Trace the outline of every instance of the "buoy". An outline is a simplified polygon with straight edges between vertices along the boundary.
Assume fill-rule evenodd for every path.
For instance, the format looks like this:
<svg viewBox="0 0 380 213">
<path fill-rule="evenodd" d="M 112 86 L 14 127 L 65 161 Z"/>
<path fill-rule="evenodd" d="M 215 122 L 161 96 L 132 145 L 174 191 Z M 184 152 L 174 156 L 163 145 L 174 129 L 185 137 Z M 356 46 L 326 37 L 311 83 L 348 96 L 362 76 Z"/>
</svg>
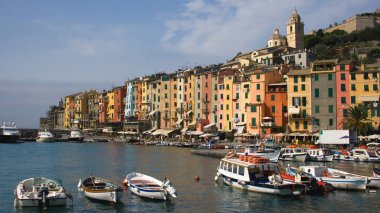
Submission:
<svg viewBox="0 0 380 213">
<path fill-rule="evenodd" d="M 124 179 L 122 182 L 123 185 L 126 186 L 127 186 L 127 181 Z"/>
<path fill-rule="evenodd" d="M 200 180 L 200 177 L 199 176 L 195 176 L 195 180 L 198 181 Z"/>
<path fill-rule="evenodd" d="M 220 178 L 216 175 L 214 179 L 217 183 L 219 179 Z"/>
</svg>

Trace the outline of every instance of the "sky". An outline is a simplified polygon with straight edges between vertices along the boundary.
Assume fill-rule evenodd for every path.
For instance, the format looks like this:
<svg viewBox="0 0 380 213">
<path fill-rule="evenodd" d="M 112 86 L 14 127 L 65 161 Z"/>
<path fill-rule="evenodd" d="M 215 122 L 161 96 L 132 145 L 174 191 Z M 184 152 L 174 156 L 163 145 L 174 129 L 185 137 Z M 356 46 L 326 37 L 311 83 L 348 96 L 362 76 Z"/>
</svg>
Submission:
<svg viewBox="0 0 380 213">
<path fill-rule="evenodd" d="M 94 0 L 67 0 L 63 1 L 53 0 L 1 0 L 0 5 L 0 122 L 13 121 L 21 128 L 39 128 L 39 117 L 44 117 L 50 105 L 57 105 L 60 99 L 74 93 L 94 89 L 100 91 L 123 85 L 125 80 L 164 71 L 170 73 L 180 69 L 223 63 L 240 52 L 245 52 L 264 47 L 276 27 L 282 35 L 286 35 L 286 25 L 295 7 L 305 25 L 305 33 L 315 30 L 326 28 L 329 24 L 338 23 L 356 14 L 375 11 L 380 5 L 380 1 L 376 0 L 213 0 L 115 0 L 108 1 Z"/>
</svg>

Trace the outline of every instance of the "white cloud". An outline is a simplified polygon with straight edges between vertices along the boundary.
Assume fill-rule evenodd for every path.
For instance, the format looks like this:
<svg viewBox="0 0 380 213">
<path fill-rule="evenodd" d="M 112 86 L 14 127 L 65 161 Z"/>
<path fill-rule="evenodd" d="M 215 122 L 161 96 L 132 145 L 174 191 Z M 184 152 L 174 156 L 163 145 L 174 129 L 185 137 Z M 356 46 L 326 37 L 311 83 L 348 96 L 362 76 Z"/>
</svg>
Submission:
<svg viewBox="0 0 380 213">
<path fill-rule="evenodd" d="M 244 0 L 238 0 L 234 1 L 226 0 L 216 0 L 212 1 L 198 0 L 190 0 L 183 5 L 183 9 L 165 22 L 166 30 L 161 40 L 162 46 L 167 49 L 176 52 L 195 55 L 216 56 L 230 56 L 240 51 L 248 51 L 257 48 L 265 47 L 267 39 L 271 36 L 274 28 L 279 28 L 282 35 L 286 35 L 286 25 L 295 6 L 302 19 L 305 23 L 305 34 L 312 29 L 317 29 L 326 27 L 329 23 L 339 22 L 357 13 L 371 11 L 375 10 L 377 1 L 371 0 L 355 1 L 357 0 L 348 0 L 343 3 L 339 0 L 311 0 L 307 1 L 295 0 L 284 1 L 276 0 L 264 0 L 260 1 Z"/>
</svg>

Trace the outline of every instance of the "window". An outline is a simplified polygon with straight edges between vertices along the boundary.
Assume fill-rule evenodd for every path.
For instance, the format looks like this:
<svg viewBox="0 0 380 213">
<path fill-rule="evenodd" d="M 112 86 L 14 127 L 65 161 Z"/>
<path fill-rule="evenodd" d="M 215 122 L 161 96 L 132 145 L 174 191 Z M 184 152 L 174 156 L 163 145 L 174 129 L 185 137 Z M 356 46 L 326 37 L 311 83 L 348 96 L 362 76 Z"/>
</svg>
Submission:
<svg viewBox="0 0 380 213">
<path fill-rule="evenodd" d="M 319 89 L 317 88 L 314 89 L 315 94 L 315 98 L 319 98 Z"/>
<path fill-rule="evenodd" d="M 364 73 L 364 79 L 368 80 L 369 78 L 368 73 Z"/>
<path fill-rule="evenodd" d="M 223 104 L 220 105 L 220 110 L 223 110 Z"/>
<path fill-rule="evenodd" d="M 340 87 L 341 87 L 341 91 L 344 92 L 346 91 L 346 85 L 345 84 L 341 84 Z"/>
<path fill-rule="evenodd" d="M 167 84 L 165 84 L 164 87 L 165 91 L 168 87 Z"/>
<path fill-rule="evenodd" d="M 301 101 L 302 99 L 302 106 L 306 106 L 307 100 L 306 102 L 306 97 L 302 97 Z"/>
<path fill-rule="evenodd" d="M 343 109 L 343 116 L 346 117 L 347 117 L 348 113 L 348 109 Z"/>
<path fill-rule="evenodd" d="M 227 114 L 227 121 L 229 121 L 229 114 Z"/>
<path fill-rule="evenodd" d="M 229 110 L 229 104 L 226 104 L 226 110 Z"/>
<path fill-rule="evenodd" d="M 320 110 L 319 105 L 315 105 L 314 110 L 315 115 L 316 114 L 320 113 Z"/>
<path fill-rule="evenodd" d="M 199 102 L 198 104 L 198 109 L 202 108 L 201 107 L 201 104 Z"/>
<path fill-rule="evenodd" d="M 355 84 L 351 84 L 351 89 L 352 91 L 356 91 L 356 85 Z"/>
<path fill-rule="evenodd" d="M 345 65 L 343 64 L 340 65 L 340 70 L 345 70 Z M 342 78 L 342 80 L 343 80 L 343 79 Z"/>
<path fill-rule="evenodd" d="M 259 101 L 260 103 L 261 99 L 260 95 L 256 95 L 256 99 L 258 103 Z"/>
<path fill-rule="evenodd" d="M 223 116 L 221 113 L 219 119 L 222 120 Z"/>
<path fill-rule="evenodd" d="M 342 104 L 346 104 L 346 97 L 341 97 L 341 102 Z"/>
<path fill-rule="evenodd" d="M 315 119 L 315 125 L 319 126 L 320 124 L 320 119 Z"/>
<path fill-rule="evenodd" d="M 333 97 L 333 88 L 328 88 L 328 97 Z"/>
<path fill-rule="evenodd" d="M 296 84 L 294 87 L 294 92 L 298 92 L 298 86 Z"/>
<path fill-rule="evenodd" d="M 252 118 L 251 121 L 251 126 L 256 126 L 256 118 Z"/>
<path fill-rule="evenodd" d="M 239 103 L 236 103 L 236 110 L 240 109 L 239 108 Z"/>
<path fill-rule="evenodd" d="M 373 89 L 374 91 L 378 91 L 378 85 L 377 84 L 373 84 Z"/>
<path fill-rule="evenodd" d="M 229 100 L 229 95 L 228 96 L 227 94 L 226 99 Z"/>
<path fill-rule="evenodd" d="M 228 83 L 227 85 L 227 90 L 231 89 L 230 88 L 230 85 Z"/>
<path fill-rule="evenodd" d="M 364 91 L 368 92 L 369 90 L 369 86 L 368 85 L 364 85 Z"/>
<path fill-rule="evenodd" d="M 251 105 L 251 112 L 257 112 L 257 110 L 256 105 Z"/>
<path fill-rule="evenodd" d="M 276 109 L 275 111 L 275 106 L 272 106 L 271 108 L 271 112 L 274 113 L 275 113 Z"/>
<path fill-rule="evenodd" d="M 372 73 L 372 75 L 373 79 L 377 79 L 377 73 Z"/>
<path fill-rule="evenodd" d="M 351 103 L 354 104 L 356 103 L 356 96 L 351 96 Z"/>
<path fill-rule="evenodd" d="M 308 122 L 307 121 L 303 121 L 303 129 L 306 130 L 308 125 Z"/>
<path fill-rule="evenodd" d="M 298 83 L 298 76 L 294 76 L 294 83 Z"/>
<path fill-rule="evenodd" d="M 299 129 L 299 121 L 295 121 L 295 129 Z"/>
<path fill-rule="evenodd" d="M 214 100 L 217 100 L 217 95 L 214 95 Z"/>
<path fill-rule="evenodd" d="M 332 80 L 332 74 L 330 74 L 332 73 L 328 74 L 328 80 Z"/>
<path fill-rule="evenodd" d="M 236 97 L 235 95 L 236 99 L 239 99 L 239 93 L 236 93 Z"/>
<path fill-rule="evenodd" d="M 304 91 L 305 91 L 305 84 L 302 84 L 301 86 L 301 90 Z"/>
<path fill-rule="evenodd" d="M 351 80 L 356 80 L 356 74 L 355 73 L 351 73 Z"/>
<path fill-rule="evenodd" d="M 260 90 L 260 84 L 257 84 L 256 86 L 257 90 Z"/>
<path fill-rule="evenodd" d="M 197 93 L 198 99 L 199 100 L 200 100 L 201 94 L 200 92 Z"/>
<path fill-rule="evenodd" d="M 275 101 L 275 95 L 271 95 L 271 101 Z"/>
<path fill-rule="evenodd" d="M 329 121 L 329 126 L 333 126 L 334 121 L 333 123 L 333 119 L 330 118 Z"/>
<path fill-rule="evenodd" d="M 220 94 L 220 99 L 223 99 L 223 94 Z"/>
<path fill-rule="evenodd" d="M 301 81 L 304 82 L 305 82 L 305 76 L 301 76 Z"/>
<path fill-rule="evenodd" d="M 333 113 L 333 105 L 328 105 L 328 111 L 329 113 Z"/>
<path fill-rule="evenodd" d="M 346 80 L 346 78 L 345 73 L 341 73 L 340 77 L 341 75 L 341 80 Z"/>
<path fill-rule="evenodd" d="M 256 78 L 257 80 L 260 79 L 260 74 L 256 74 Z"/>
<path fill-rule="evenodd" d="M 245 99 L 248 99 L 248 94 L 250 93 L 246 92 L 245 95 Z"/>
<path fill-rule="evenodd" d="M 282 106 L 282 112 L 285 113 L 287 112 L 287 106 Z"/>
<path fill-rule="evenodd" d="M 317 73 L 314 77 L 314 80 L 317 81 L 319 80 L 319 77 Z"/>
</svg>

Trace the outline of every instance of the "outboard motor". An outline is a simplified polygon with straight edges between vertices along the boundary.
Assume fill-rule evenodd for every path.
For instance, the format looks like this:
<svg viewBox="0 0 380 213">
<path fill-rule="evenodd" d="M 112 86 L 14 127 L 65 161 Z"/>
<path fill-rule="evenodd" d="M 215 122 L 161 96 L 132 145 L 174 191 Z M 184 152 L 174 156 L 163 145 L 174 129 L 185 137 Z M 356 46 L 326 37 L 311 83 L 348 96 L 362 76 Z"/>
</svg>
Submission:
<svg viewBox="0 0 380 213">
<path fill-rule="evenodd" d="M 46 197 L 48 193 L 48 187 L 46 186 L 41 186 L 41 187 L 38 191 L 37 197 L 38 195 L 38 197 L 42 197 L 42 204 L 45 208 L 46 206 Z"/>
</svg>

